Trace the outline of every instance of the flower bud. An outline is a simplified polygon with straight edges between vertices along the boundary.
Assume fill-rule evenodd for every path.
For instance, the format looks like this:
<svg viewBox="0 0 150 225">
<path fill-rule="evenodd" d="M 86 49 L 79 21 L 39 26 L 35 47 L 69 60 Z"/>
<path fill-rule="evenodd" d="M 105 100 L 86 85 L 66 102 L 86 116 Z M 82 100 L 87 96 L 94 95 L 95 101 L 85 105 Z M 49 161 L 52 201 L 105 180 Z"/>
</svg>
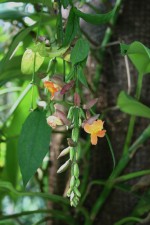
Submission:
<svg viewBox="0 0 150 225">
<path fill-rule="evenodd" d="M 79 187 L 80 183 L 80 180 L 78 179 L 76 179 L 76 183 L 75 186 L 78 187 Z"/>
<path fill-rule="evenodd" d="M 69 188 L 67 192 L 67 197 L 70 197 L 71 193 L 71 189 Z"/>
<path fill-rule="evenodd" d="M 70 147 L 70 160 L 72 161 L 74 157 L 75 153 L 75 152 L 73 147 Z"/>
<path fill-rule="evenodd" d="M 79 130 L 78 128 L 73 128 L 72 133 L 72 138 L 74 141 L 78 140 Z"/>
<path fill-rule="evenodd" d="M 79 168 L 77 163 L 75 163 L 73 169 L 74 174 L 75 178 L 78 178 L 79 176 Z"/>
<path fill-rule="evenodd" d="M 56 109 L 55 115 L 61 119 L 65 125 L 69 125 L 70 123 L 70 122 L 67 118 L 65 114 L 65 113 L 58 109 Z"/>
<path fill-rule="evenodd" d="M 99 118 L 100 114 L 96 114 L 95 116 L 91 117 L 87 120 L 86 119 L 86 123 L 91 124 L 89 125 L 93 124 L 93 122 L 97 120 Z"/>
<path fill-rule="evenodd" d="M 75 178 L 76 177 L 72 176 L 70 182 L 70 188 L 72 189 L 74 187 L 75 183 Z"/>
<path fill-rule="evenodd" d="M 81 193 L 79 191 L 76 187 L 74 187 L 74 191 L 77 196 L 80 197 L 81 197 Z"/>
<path fill-rule="evenodd" d="M 59 158 L 64 156 L 68 154 L 70 151 L 70 147 L 68 147 L 64 149 L 59 155 L 57 159 L 59 159 Z"/>
<path fill-rule="evenodd" d="M 83 105 L 83 109 L 90 109 L 91 108 L 97 103 L 98 99 L 99 98 L 96 98 L 89 101 L 89 102 Z"/>
<path fill-rule="evenodd" d="M 80 97 L 78 93 L 75 93 L 74 96 L 74 105 L 80 107 L 80 101 L 81 103 Z"/>
<path fill-rule="evenodd" d="M 67 118 L 70 120 L 72 120 L 73 116 L 73 111 L 74 107 L 70 107 L 69 111 L 68 112 Z"/>
<path fill-rule="evenodd" d="M 76 147 L 77 145 L 78 144 L 71 139 L 72 138 L 67 138 L 68 144 L 70 147 Z"/>
<path fill-rule="evenodd" d="M 72 88 L 74 85 L 75 81 L 73 80 L 63 86 L 62 90 L 60 92 L 61 95 L 63 95 L 71 89 L 72 89 Z"/>
<path fill-rule="evenodd" d="M 63 172 L 69 167 L 70 163 L 70 159 L 64 163 L 58 170 L 57 173 L 62 173 Z"/>
</svg>

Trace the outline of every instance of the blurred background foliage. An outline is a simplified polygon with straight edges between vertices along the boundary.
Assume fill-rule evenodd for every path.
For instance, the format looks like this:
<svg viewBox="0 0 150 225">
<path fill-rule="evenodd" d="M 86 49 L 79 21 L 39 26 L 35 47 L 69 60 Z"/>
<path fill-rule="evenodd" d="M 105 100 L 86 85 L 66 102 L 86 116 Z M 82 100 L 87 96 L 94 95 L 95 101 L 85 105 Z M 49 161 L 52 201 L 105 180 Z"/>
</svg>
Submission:
<svg viewBox="0 0 150 225">
<path fill-rule="evenodd" d="M 4 0 L 0 2 L 0 85 L 0 142 L 1 140 L 0 149 L 0 224 L 10 225 L 27 224 L 49 224 L 45 221 L 53 220 L 58 224 L 63 224 L 62 220 L 66 224 L 80 224 L 90 225 L 94 222 L 89 217 L 89 213 L 86 207 L 83 207 L 86 198 L 90 193 L 91 187 L 100 185 L 105 187 L 105 182 L 102 180 L 94 180 L 96 176 L 89 178 L 89 168 L 86 163 L 90 160 L 90 154 L 89 148 L 90 144 L 89 140 L 83 143 L 81 148 L 83 148 L 82 154 L 87 156 L 83 159 L 82 172 L 82 181 L 81 190 L 82 196 L 80 206 L 76 209 L 71 209 L 68 200 L 60 196 L 52 194 L 47 194 L 49 191 L 49 179 L 48 175 L 49 161 L 50 157 L 49 152 L 44 159 L 43 163 L 29 183 L 25 191 L 23 186 L 22 179 L 18 164 L 17 150 L 18 140 L 22 125 L 32 109 L 41 104 L 40 99 L 40 80 L 47 69 L 48 62 L 46 59 L 38 72 L 36 80 L 37 85 L 34 90 L 33 96 L 30 83 L 32 79 L 32 75 L 25 75 L 21 73 L 21 59 L 23 54 L 27 48 L 33 46 L 38 36 L 45 36 L 50 43 L 54 43 L 56 32 L 57 18 L 52 1 L 43 1 L 44 7 L 40 4 L 35 4 L 35 0 L 26 1 L 28 0 L 11 2 Z M 127 224 L 132 221 L 141 223 L 140 216 L 147 215 L 150 209 L 149 198 L 150 200 L 150 193 L 147 191 L 141 195 L 133 192 L 132 194 L 137 197 L 138 201 L 133 212 L 128 214 L 135 217 L 128 217 L 115 225 Z M 102 60 L 104 51 L 103 47 L 108 43 L 112 33 L 111 29 L 104 26 L 101 31 L 104 38 L 101 44 L 102 48 L 99 56 L 96 55 L 96 51 L 93 46 L 92 52 L 95 57 Z M 137 140 L 130 148 L 135 149 L 149 138 L 149 127 Z M 127 193 L 131 192 L 131 185 L 127 184 L 124 185 L 116 183 L 115 188 Z M 92 211 L 93 215 L 97 214 L 99 209 L 103 204 L 100 197 Z M 57 59 L 56 74 L 63 72 L 63 64 L 61 59 Z M 94 74 L 95 83 L 97 84 L 100 78 L 100 73 Z M 90 7 L 92 1 L 78 1 L 82 4 L 86 3 Z M 48 201 L 55 203 L 55 209 L 52 209 Z M 122 182 L 132 178 L 121 176 Z M 97 61 L 100 63 L 97 66 L 100 72 L 102 69 L 101 61 Z M 87 205 L 94 206 L 87 197 Z M 106 188 L 103 194 L 106 198 L 107 192 Z M 96 201 L 97 195 L 94 196 L 92 191 L 93 199 Z M 115 1 L 104 1 L 109 3 L 113 4 Z M 112 170 L 112 166 L 110 163 L 108 170 Z M 149 174 L 148 169 L 142 174 Z M 102 159 L 102 163 L 108 161 Z M 93 8 L 94 12 L 99 9 Z M 98 195 L 101 190 L 102 189 L 98 189 Z M 69 66 L 65 69 L 70 70 Z M 95 225 L 99 224 L 96 220 Z M 62 179 L 61 184 L 65 181 Z M 108 4 L 109 9 L 111 4 Z"/>
</svg>

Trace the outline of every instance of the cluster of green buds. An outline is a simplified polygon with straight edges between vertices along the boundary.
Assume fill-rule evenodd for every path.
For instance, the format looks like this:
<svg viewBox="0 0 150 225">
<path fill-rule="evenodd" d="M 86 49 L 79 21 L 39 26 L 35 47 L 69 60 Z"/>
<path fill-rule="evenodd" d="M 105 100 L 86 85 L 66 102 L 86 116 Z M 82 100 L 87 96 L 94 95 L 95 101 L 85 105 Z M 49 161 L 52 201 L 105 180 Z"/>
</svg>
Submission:
<svg viewBox="0 0 150 225">
<path fill-rule="evenodd" d="M 80 98 L 78 94 L 76 92 L 74 95 L 74 106 L 70 107 L 67 118 L 71 121 L 71 123 L 73 126 L 72 130 L 72 134 L 71 138 L 68 138 L 68 147 L 63 150 L 58 157 L 59 158 L 68 154 L 69 154 L 69 159 L 58 169 L 57 173 L 61 173 L 66 170 L 70 165 L 71 169 L 71 175 L 69 188 L 67 192 L 67 195 L 70 199 L 70 204 L 75 207 L 78 205 L 79 199 L 81 196 L 79 189 L 80 182 L 79 177 L 79 170 L 78 161 L 80 156 L 80 152 L 79 137 L 79 132 L 82 122 L 82 118 L 84 117 L 84 113 L 82 109 L 80 107 Z"/>
<path fill-rule="evenodd" d="M 70 204 L 75 207 L 78 205 L 79 199 L 81 196 L 81 195 L 78 188 L 79 188 L 80 183 L 79 176 L 79 171 L 78 162 L 80 154 L 80 148 L 78 140 L 79 138 L 79 129 L 81 125 L 82 121 L 81 120 L 83 112 L 82 109 L 77 106 L 73 106 L 75 107 L 71 107 L 68 114 L 68 119 L 70 119 L 74 125 L 73 129 L 72 130 L 72 138 L 74 145 L 74 147 L 72 143 L 71 145 L 70 152 L 71 170 L 71 174 L 70 185 L 69 189 L 67 193 L 67 196 L 70 197 Z"/>
</svg>

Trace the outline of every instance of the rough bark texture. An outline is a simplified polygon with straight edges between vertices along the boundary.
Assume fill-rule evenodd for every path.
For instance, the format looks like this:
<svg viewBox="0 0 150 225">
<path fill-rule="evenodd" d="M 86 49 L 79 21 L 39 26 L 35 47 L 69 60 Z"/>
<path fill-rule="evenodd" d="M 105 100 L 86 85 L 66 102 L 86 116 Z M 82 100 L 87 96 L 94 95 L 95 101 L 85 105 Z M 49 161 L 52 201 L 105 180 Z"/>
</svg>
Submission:
<svg viewBox="0 0 150 225">
<path fill-rule="evenodd" d="M 133 0 L 127 1 L 127 0 L 123 2 L 123 9 L 117 21 L 111 41 L 123 40 L 124 42 L 128 44 L 135 40 L 140 41 L 147 46 L 150 47 L 150 16 L 149 18 L 150 7 L 149 0 L 142 1 L 140 0 Z M 121 90 L 127 90 L 127 85 L 126 70 L 123 57 L 121 56 L 119 46 L 107 47 L 103 67 L 103 75 L 100 81 L 99 88 L 99 92 L 98 96 L 102 96 L 104 104 L 100 104 L 97 110 L 100 113 L 106 106 L 111 107 L 116 105 L 117 96 Z M 126 193 L 118 190 L 114 190 L 108 199 L 101 211 L 98 215 L 94 224 L 97 225 L 112 225 L 117 221 L 127 216 L 131 215 L 132 212 L 137 203 L 138 199 L 131 193 Z M 129 117 L 118 110 L 114 110 L 107 113 L 106 117 L 107 125 L 107 129 L 110 136 L 113 147 L 114 147 L 116 159 L 119 159 L 122 151 L 128 124 L 129 122 Z M 91 167 L 92 169 L 91 173 L 92 179 L 107 178 L 111 171 L 112 167 L 112 161 L 107 146 L 107 144 L 104 140 L 99 142 L 97 148 L 92 150 L 92 163 Z M 149 169 L 150 162 L 149 153 L 149 147 L 150 141 L 147 141 L 146 145 L 140 148 L 140 149 L 126 169 L 124 173 L 132 172 L 145 169 Z M 147 105 L 150 105 L 150 90 L 149 86 L 150 82 L 150 77 L 148 74 L 144 79 L 141 101 Z M 145 118 L 137 118 L 136 123 L 136 127 L 133 139 L 134 141 L 149 123 Z M 95 186 L 91 191 L 87 203 L 87 207 L 92 208 L 94 202 L 100 194 L 101 188 Z M 130 69 L 132 81 L 132 93 L 134 93 L 137 79 L 137 74 L 134 68 L 130 64 Z M 137 179 L 127 184 L 134 185 L 137 181 Z M 141 195 L 144 193 L 141 189 Z"/>
</svg>

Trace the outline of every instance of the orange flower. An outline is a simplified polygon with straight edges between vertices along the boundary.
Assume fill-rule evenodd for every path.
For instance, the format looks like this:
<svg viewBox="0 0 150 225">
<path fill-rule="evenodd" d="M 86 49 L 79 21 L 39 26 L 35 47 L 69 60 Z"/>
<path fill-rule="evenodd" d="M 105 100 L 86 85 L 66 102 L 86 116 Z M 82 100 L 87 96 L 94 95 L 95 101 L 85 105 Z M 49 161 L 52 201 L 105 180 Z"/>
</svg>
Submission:
<svg viewBox="0 0 150 225">
<path fill-rule="evenodd" d="M 44 87 L 48 89 L 48 90 L 51 94 L 51 99 L 55 98 L 54 97 L 54 94 L 62 89 L 62 87 L 61 86 L 50 81 L 45 81 L 44 83 Z"/>
<path fill-rule="evenodd" d="M 106 130 L 103 130 L 103 126 L 104 122 L 101 120 L 98 120 L 94 121 L 91 125 L 87 123 L 84 125 L 84 129 L 87 133 L 91 134 L 91 143 L 94 145 L 96 145 L 98 140 L 98 137 L 104 137 L 106 132 Z"/>
</svg>

